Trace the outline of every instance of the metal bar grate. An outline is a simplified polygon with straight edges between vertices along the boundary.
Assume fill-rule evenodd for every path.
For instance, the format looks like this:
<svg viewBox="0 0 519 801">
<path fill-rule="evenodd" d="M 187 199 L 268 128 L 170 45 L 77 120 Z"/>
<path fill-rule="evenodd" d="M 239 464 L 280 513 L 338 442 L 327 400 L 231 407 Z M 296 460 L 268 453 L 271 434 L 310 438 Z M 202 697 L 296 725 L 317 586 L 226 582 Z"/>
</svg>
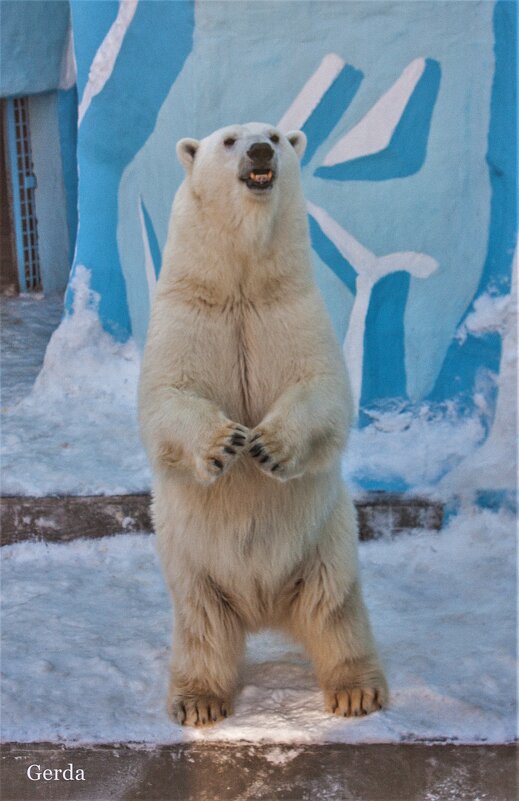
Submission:
<svg viewBox="0 0 519 801">
<path fill-rule="evenodd" d="M 8 100 L 7 110 L 9 151 L 13 189 L 13 200 L 20 285 L 22 291 L 36 290 L 41 288 L 41 276 L 38 249 L 38 240 L 34 193 L 36 186 L 36 180 L 33 170 L 29 124 L 28 103 L 27 98 L 19 97 Z"/>
</svg>

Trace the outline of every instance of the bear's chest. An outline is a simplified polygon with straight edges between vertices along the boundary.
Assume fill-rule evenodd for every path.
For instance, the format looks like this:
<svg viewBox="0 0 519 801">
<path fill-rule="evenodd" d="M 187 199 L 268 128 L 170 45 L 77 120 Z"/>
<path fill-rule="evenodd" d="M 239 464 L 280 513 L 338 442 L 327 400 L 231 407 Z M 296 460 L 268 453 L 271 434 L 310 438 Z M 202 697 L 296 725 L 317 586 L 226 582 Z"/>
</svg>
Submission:
<svg viewBox="0 0 519 801">
<path fill-rule="evenodd" d="M 297 351 L 295 331 L 289 327 L 286 310 L 281 304 L 258 306 L 250 304 L 245 307 L 239 305 L 221 314 L 218 319 L 213 321 L 212 331 L 208 338 L 209 359 L 212 376 L 210 383 L 216 392 L 214 398 L 231 418 L 248 426 L 255 426 L 261 421 L 275 401 L 297 374 L 299 359 Z"/>
</svg>

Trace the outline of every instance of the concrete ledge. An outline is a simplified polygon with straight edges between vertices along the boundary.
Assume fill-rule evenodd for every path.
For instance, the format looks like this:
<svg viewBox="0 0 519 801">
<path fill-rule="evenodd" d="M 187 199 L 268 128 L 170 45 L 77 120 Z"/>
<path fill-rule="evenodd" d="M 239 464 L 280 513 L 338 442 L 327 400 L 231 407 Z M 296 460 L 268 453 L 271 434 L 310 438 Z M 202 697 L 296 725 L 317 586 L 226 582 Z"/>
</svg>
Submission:
<svg viewBox="0 0 519 801">
<path fill-rule="evenodd" d="M 87 747 L 67 747 L 43 744 L 9 744 L 2 749 L 2 801 L 206 801 L 478 801 L 512 801 L 517 797 L 516 750 L 513 745 L 485 746 L 406 744 L 272 746 L 268 745 L 186 744 L 152 748 L 119 744 Z M 68 763 L 84 771 L 85 781 L 29 781 L 26 770 L 32 764 L 51 769 L 67 767 Z"/>
<path fill-rule="evenodd" d="M 26 540 L 63 542 L 83 537 L 99 537 L 117 533 L 152 532 L 149 494 L 134 494 L 113 496 L 47 496 L 43 497 L 5 496 L 1 498 L 1 519 L 2 545 Z M 387 493 L 369 493 L 356 502 L 359 518 L 361 540 L 366 540 L 380 537 L 386 534 L 394 534 L 417 527 L 435 529 L 441 529 L 443 517 L 443 505 L 437 502 Z"/>
<path fill-rule="evenodd" d="M 0 515 L 2 538 L 2 545 L 28 540 L 35 541 L 64 542 L 84 537 L 93 538 L 119 533 L 152 532 L 152 523 L 150 513 L 150 497 L 147 493 L 134 495 L 94 496 L 47 496 L 41 497 L 19 496 L 5 496 L 1 498 Z"/>
</svg>

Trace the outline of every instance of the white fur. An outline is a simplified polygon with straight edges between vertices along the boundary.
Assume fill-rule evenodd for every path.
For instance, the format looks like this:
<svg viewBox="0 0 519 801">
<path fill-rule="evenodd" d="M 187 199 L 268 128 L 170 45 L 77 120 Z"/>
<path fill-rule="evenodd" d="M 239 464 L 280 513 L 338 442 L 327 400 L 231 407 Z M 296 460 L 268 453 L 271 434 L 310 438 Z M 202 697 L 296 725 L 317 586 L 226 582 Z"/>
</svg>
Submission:
<svg viewBox="0 0 519 801">
<path fill-rule="evenodd" d="M 163 567 L 177 609 L 169 701 L 170 714 L 181 723 L 204 725 L 229 714 L 246 633 L 268 625 L 281 628 L 305 643 L 324 691 L 327 709 L 340 715 L 363 714 L 381 707 L 388 696 L 361 596 L 357 564 L 357 525 L 354 507 L 341 481 L 340 461 L 351 420 L 352 403 L 342 355 L 312 275 L 307 219 L 298 162 L 307 140 L 301 131 L 284 136 L 272 126 L 254 123 L 221 129 L 202 140 L 181 140 L 176 149 L 187 175 L 174 201 L 164 258 L 153 306 L 142 371 L 140 397 L 142 433 L 154 470 L 154 517 Z M 238 175 L 252 141 L 271 142 L 270 136 L 279 137 L 273 144 L 276 177 L 272 188 L 261 193 L 250 190 Z"/>
</svg>

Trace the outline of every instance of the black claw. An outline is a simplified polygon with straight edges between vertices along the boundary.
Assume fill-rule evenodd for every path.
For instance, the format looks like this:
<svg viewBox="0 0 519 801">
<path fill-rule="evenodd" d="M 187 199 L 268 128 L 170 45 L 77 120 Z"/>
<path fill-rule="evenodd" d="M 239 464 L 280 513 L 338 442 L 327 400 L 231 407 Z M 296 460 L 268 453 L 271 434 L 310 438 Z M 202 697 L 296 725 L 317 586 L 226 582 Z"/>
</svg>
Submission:
<svg viewBox="0 0 519 801">
<path fill-rule="evenodd" d="M 251 455 L 255 457 L 259 455 L 263 450 L 262 445 L 260 444 L 255 444 L 250 450 Z"/>
<path fill-rule="evenodd" d="M 264 464 L 270 460 L 270 456 L 267 454 L 266 454 L 260 459 L 260 463 Z"/>
<path fill-rule="evenodd" d="M 271 469 L 271 472 L 275 472 L 280 466 L 279 463 L 277 463 L 273 465 Z"/>
<path fill-rule="evenodd" d="M 229 454 L 233 454 L 233 456 L 236 452 L 234 449 L 228 446 L 225 446 L 223 450 L 227 453 Z"/>
<path fill-rule="evenodd" d="M 213 464 L 220 470 L 223 469 L 223 464 L 220 460 L 215 458 L 215 459 L 212 460 Z"/>
<path fill-rule="evenodd" d="M 231 438 L 231 444 L 234 445 L 241 447 L 245 442 L 245 436 L 237 433 L 234 433 Z"/>
</svg>

